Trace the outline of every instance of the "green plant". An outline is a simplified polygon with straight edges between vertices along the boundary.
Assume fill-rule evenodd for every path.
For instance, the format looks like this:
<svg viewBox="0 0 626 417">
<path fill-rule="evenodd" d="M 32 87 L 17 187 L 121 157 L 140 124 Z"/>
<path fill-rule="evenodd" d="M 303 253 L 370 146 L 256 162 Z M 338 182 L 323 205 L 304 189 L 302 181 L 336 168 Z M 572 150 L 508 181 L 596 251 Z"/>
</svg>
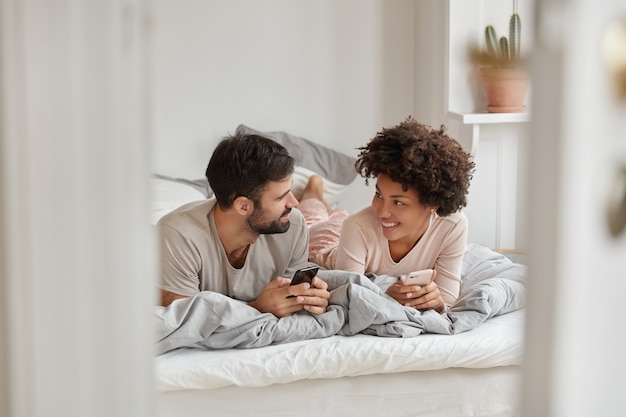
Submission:
<svg viewBox="0 0 626 417">
<path fill-rule="evenodd" d="M 515 68 L 523 65 L 523 60 L 520 54 L 521 50 L 521 19 L 518 13 L 513 13 L 510 18 L 509 23 L 509 35 L 498 38 L 494 25 L 489 25 L 485 27 L 485 34 L 486 52 L 482 51 L 473 51 L 473 60 L 484 66 L 490 66 L 496 68 Z"/>
</svg>

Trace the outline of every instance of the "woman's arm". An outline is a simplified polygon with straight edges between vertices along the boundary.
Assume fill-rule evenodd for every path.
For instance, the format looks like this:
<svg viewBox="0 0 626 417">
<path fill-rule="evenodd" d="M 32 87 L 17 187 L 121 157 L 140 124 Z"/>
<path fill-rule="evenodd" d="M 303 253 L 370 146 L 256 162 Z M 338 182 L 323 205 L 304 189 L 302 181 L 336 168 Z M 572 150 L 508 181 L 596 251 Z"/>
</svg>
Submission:
<svg viewBox="0 0 626 417">
<path fill-rule="evenodd" d="M 468 221 L 466 216 L 461 213 L 458 222 L 452 227 L 444 238 L 442 245 L 441 251 L 435 262 L 434 269 L 438 272 L 435 280 L 442 298 L 447 308 L 451 307 L 456 301 L 459 295 L 461 282 L 461 272 L 464 254 L 467 248 Z"/>
<path fill-rule="evenodd" d="M 344 221 L 338 246 L 336 252 L 335 267 L 333 268 L 348 271 L 362 273 L 366 272 L 367 256 L 368 252 L 367 241 L 363 228 L 355 219 L 354 215 L 349 217 Z"/>
</svg>

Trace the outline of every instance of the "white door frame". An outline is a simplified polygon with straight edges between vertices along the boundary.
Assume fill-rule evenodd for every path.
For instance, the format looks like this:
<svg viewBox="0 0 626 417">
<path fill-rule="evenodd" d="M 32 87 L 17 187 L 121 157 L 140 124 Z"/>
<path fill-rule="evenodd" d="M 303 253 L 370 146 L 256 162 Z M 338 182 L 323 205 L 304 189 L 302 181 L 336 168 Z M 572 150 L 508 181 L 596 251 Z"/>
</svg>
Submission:
<svg viewBox="0 0 626 417">
<path fill-rule="evenodd" d="M 606 220 L 608 190 L 613 173 L 620 163 L 626 163 L 626 103 L 618 103 L 613 97 L 610 77 L 602 60 L 602 39 L 609 22 L 618 17 L 626 18 L 626 4 L 621 0 L 608 0 L 601 3 L 590 0 L 544 0 L 537 3 L 535 48 L 533 58 L 534 109 L 531 131 L 527 221 L 529 231 L 529 300 L 527 321 L 523 402 L 523 415 L 529 417 L 543 416 L 570 417 L 597 415 L 608 416 L 626 416 L 623 388 L 626 384 L 626 333 L 620 325 L 623 299 L 626 292 L 626 236 L 610 237 Z"/>
<path fill-rule="evenodd" d="M 0 415 L 16 417 L 155 416 L 152 348 L 153 344 L 152 307 L 157 296 L 154 284 L 156 264 L 148 214 L 151 153 L 146 128 L 146 56 L 148 0 L 1 0 L 0 5 L 0 269 L 0 375 Z"/>
</svg>

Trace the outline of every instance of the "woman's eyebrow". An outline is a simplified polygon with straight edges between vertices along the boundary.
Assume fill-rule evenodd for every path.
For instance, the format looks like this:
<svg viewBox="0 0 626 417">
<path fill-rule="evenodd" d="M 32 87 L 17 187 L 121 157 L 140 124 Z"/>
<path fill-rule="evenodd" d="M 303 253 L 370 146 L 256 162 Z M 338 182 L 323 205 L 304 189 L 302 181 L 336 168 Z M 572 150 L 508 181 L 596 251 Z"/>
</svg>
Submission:
<svg viewBox="0 0 626 417">
<path fill-rule="evenodd" d="M 398 195 L 394 195 L 388 196 L 391 198 L 405 198 L 410 199 L 410 197 L 404 194 L 396 194 Z M 380 190 L 378 186 L 376 185 L 375 187 L 378 193 L 382 195 L 383 194 Z"/>
</svg>

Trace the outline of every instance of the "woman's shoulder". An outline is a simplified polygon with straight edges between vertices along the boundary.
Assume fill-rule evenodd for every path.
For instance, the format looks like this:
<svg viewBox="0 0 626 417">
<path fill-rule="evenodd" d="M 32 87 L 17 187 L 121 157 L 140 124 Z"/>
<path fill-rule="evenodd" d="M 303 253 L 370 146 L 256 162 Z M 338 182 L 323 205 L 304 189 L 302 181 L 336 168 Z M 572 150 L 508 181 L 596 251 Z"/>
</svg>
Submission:
<svg viewBox="0 0 626 417">
<path fill-rule="evenodd" d="M 444 236 L 448 239 L 464 241 L 466 239 L 468 231 L 468 217 L 461 211 L 459 211 L 444 217 L 436 216 L 432 226 L 432 233 L 439 235 Z"/>
<path fill-rule="evenodd" d="M 447 216 L 437 216 L 437 220 L 440 222 L 446 223 L 461 224 L 465 224 L 469 223 L 467 217 L 463 211 L 460 210 Z"/>
</svg>

